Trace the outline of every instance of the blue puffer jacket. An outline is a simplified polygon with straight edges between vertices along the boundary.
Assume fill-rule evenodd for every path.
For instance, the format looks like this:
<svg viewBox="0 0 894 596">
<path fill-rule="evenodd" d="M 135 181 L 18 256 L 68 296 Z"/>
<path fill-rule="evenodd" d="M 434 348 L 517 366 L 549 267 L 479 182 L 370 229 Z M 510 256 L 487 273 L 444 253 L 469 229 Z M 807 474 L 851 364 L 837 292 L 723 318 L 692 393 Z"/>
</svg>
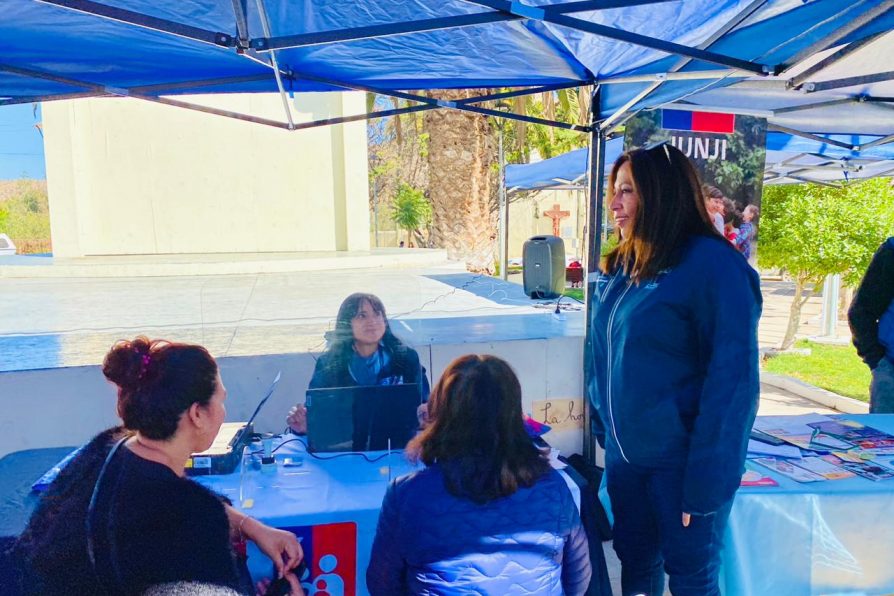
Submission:
<svg viewBox="0 0 894 596">
<path fill-rule="evenodd" d="M 758 276 L 743 257 L 722 238 L 698 236 L 687 244 L 678 265 L 636 285 L 621 271 L 598 277 L 593 302 L 592 335 L 595 379 L 594 404 L 603 427 L 600 442 L 629 463 L 645 467 L 680 468 L 684 474 L 683 510 L 695 514 L 711 514 L 732 499 L 740 483 L 749 432 L 755 417 L 759 395 L 757 328 L 762 302 Z"/>
<path fill-rule="evenodd" d="M 442 470 L 436 465 L 394 480 L 385 496 L 367 574 L 367 587 L 373 596 L 474 594 L 479 595 L 533 595 L 552 596 L 584 594 L 589 583 L 591 572 L 587 540 L 570 490 L 558 472 L 553 469 L 530 488 L 522 488 L 512 495 L 482 505 L 447 493 Z"/>
</svg>

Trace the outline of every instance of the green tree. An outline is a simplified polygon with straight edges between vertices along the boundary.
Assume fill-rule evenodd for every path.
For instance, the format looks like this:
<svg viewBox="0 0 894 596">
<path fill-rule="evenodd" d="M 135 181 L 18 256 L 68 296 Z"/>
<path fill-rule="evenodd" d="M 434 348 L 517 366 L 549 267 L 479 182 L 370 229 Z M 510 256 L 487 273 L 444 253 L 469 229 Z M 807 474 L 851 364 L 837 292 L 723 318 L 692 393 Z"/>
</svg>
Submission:
<svg viewBox="0 0 894 596">
<path fill-rule="evenodd" d="M 7 210 L 0 208 L 0 232 L 6 232 L 6 228 L 9 215 Z"/>
<path fill-rule="evenodd" d="M 841 187 L 809 185 L 770 186 L 764 189 L 759 231 L 758 263 L 761 267 L 784 268 L 796 283 L 786 332 L 780 348 L 784 350 L 792 347 L 800 321 L 801 308 L 826 275 L 841 274 L 845 284 L 852 287 L 861 279 L 874 252 L 885 238 L 894 232 L 894 194 L 889 179 L 877 179 Z"/>
<path fill-rule="evenodd" d="M 410 234 L 421 226 L 428 224 L 432 217 L 432 207 L 430 202 L 426 199 L 423 191 L 408 184 L 401 182 L 392 202 L 391 218 L 399 227 L 407 231 L 407 244 L 410 244 Z"/>
</svg>

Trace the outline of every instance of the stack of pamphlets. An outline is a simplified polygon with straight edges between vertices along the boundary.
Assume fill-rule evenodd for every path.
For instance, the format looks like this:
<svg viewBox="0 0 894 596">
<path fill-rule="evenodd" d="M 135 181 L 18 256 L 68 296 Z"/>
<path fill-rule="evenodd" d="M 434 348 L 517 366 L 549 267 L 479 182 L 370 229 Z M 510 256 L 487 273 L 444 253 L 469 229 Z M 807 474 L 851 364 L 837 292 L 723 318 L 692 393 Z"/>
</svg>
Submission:
<svg viewBox="0 0 894 596">
<path fill-rule="evenodd" d="M 889 456 L 894 456 L 894 436 L 853 421 L 833 418 L 818 414 L 806 414 L 797 416 L 769 416 L 756 419 L 748 449 L 748 457 L 750 461 L 800 482 L 813 482 L 851 478 L 857 476 L 876 481 L 894 478 L 894 464 Z M 742 486 L 769 486 L 750 476 L 747 470 L 742 482 Z"/>
</svg>

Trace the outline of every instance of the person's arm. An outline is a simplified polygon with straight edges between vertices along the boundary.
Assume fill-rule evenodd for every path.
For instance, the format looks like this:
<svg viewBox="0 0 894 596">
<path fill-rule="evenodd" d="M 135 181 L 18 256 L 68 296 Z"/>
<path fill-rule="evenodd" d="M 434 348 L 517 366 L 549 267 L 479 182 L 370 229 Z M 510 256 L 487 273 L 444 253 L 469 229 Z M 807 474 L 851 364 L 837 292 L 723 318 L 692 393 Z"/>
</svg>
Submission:
<svg viewBox="0 0 894 596">
<path fill-rule="evenodd" d="M 287 414 L 286 423 L 291 431 L 297 435 L 305 435 L 307 431 L 307 410 L 303 400 L 292 407 Z M 328 383 L 326 368 L 328 360 L 326 352 L 316 359 L 313 375 L 309 383 L 308 389 L 313 389 L 332 386 Z"/>
<path fill-rule="evenodd" d="M 303 559 L 303 550 L 294 533 L 268 526 L 255 519 L 248 516 L 229 505 L 225 505 L 226 511 L 230 526 L 236 536 L 252 540 L 264 554 L 270 558 L 277 571 L 277 577 L 281 577 L 287 572 L 295 568 Z"/>
<path fill-rule="evenodd" d="M 573 514 L 573 524 L 571 532 L 565 541 L 561 577 L 564 594 L 568 596 L 577 596 L 585 594 L 589 586 L 592 574 L 588 540 L 575 504 L 571 498 L 568 504 Z"/>
<path fill-rule="evenodd" d="M 692 315 L 697 327 L 699 346 L 693 346 L 703 360 L 705 375 L 699 400 L 699 407 L 690 436 L 690 446 L 684 476 L 683 514 L 710 515 L 732 499 L 741 479 L 749 432 L 753 424 L 759 399 L 759 385 L 757 329 L 762 303 L 758 275 L 731 249 L 726 249 L 706 260 L 704 286 L 693 289 Z"/>
<path fill-rule="evenodd" d="M 397 481 L 393 481 L 386 492 L 379 517 L 368 568 L 366 574 L 367 588 L 371 596 L 391 596 L 406 593 L 406 582 L 407 564 L 401 553 L 401 542 L 399 538 L 400 509 Z"/>
<path fill-rule="evenodd" d="M 878 332 L 878 321 L 894 299 L 894 250 L 890 246 L 890 242 L 886 242 L 875 253 L 856 293 L 848 314 L 848 320 L 852 335 L 852 341 L 859 355 L 870 368 L 874 369 L 885 354 L 885 349 L 879 341 Z"/>
</svg>

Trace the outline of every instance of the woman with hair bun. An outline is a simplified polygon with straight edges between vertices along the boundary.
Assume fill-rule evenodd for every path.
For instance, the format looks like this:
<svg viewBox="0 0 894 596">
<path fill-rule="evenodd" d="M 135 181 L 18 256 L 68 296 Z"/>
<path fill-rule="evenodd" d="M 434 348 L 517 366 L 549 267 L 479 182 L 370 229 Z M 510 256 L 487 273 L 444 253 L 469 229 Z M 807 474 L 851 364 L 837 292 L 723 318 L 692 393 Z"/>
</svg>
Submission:
<svg viewBox="0 0 894 596">
<path fill-rule="evenodd" d="M 22 568 L 23 590 L 26 594 L 141 594 L 152 585 L 186 581 L 221 585 L 246 593 L 234 553 L 234 540 L 252 539 L 273 561 L 280 575 L 288 577 L 294 594 L 304 594 L 291 572 L 302 561 L 302 550 L 293 534 L 267 526 L 233 509 L 219 496 L 183 475 L 188 456 L 209 448 L 225 418 L 226 391 L 214 359 L 202 346 L 139 338 L 116 343 L 104 359 L 103 375 L 118 387 L 118 413 L 124 424 L 98 434 L 51 484 L 14 550 Z"/>
</svg>

